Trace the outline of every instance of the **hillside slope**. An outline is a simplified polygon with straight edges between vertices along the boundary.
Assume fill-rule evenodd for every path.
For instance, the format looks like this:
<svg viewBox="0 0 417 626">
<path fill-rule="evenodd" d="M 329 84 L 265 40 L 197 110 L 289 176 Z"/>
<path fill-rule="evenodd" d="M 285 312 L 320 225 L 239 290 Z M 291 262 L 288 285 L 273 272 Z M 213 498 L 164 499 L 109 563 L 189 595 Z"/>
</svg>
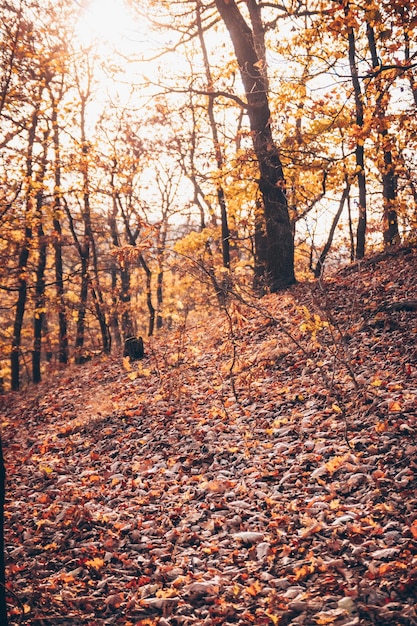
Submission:
<svg viewBox="0 0 417 626">
<path fill-rule="evenodd" d="M 2 398 L 3 439 L 8 479 L 6 543 L 12 624 L 137 625 L 317 625 L 353 626 L 416 625 L 417 569 L 417 364 L 416 359 L 417 249 L 403 248 L 390 255 L 377 257 L 347 269 L 322 284 L 298 284 L 284 294 L 269 295 L 258 301 L 245 298 L 232 302 L 226 315 L 220 313 L 147 342 L 147 359 L 130 366 L 118 356 L 59 372 L 40 385 Z"/>
</svg>

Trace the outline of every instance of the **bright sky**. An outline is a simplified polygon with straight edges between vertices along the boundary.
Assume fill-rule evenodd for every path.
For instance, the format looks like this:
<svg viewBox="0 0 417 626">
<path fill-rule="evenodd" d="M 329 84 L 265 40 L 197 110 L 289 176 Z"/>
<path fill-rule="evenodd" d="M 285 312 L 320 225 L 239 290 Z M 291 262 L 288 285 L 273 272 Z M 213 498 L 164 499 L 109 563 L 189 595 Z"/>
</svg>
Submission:
<svg viewBox="0 0 417 626">
<path fill-rule="evenodd" d="M 82 43 L 87 46 L 94 43 L 111 45 L 114 48 L 124 47 L 125 43 L 133 33 L 132 27 L 134 23 L 133 17 L 127 6 L 123 0 L 87 0 L 83 5 L 83 11 L 77 28 L 78 34 Z"/>
<path fill-rule="evenodd" d="M 95 66 L 95 77 L 99 83 L 97 111 L 103 101 L 103 94 L 107 93 L 112 99 L 128 106 L 132 95 L 132 89 L 134 85 L 141 85 L 140 93 L 145 101 L 150 91 L 143 87 L 146 83 L 156 77 L 158 62 L 150 60 L 162 46 L 162 39 L 158 41 L 159 33 L 152 31 L 144 18 L 139 18 L 124 0 L 74 0 L 81 8 L 75 31 L 81 48 L 90 49 L 95 57 L 100 60 Z M 136 93 L 136 106 L 138 102 L 138 97 Z"/>
</svg>

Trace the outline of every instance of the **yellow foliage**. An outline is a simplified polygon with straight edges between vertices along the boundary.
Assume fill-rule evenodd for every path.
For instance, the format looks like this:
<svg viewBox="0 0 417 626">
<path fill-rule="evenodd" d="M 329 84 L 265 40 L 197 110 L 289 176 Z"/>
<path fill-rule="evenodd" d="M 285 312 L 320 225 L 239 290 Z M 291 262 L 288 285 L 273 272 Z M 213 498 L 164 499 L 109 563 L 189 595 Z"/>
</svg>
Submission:
<svg viewBox="0 0 417 626">
<path fill-rule="evenodd" d="M 104 560 L 98 557 L 95 557 L 95 558 L 87 560 L 85 563 L 87 566 L 92 568 L 93 569 L 98 570 L 102 567 L 103 567 L 105 563 Z"/>
<path fill-rule="evenodd" d="M 196 254 L 200 254 L 204 253 L 207 244 L 210 238 L 214 234 L 212 229 L 206 228 L 199 232 L 195 231 L 190 233 L 183 238 L 175 244 L 174 248 L 175 252 L 182 254 L 186 256 Z"/>
<path fill-rule="evenodd" d="M 314 341 L 316 340 L 317 332 L 329 326 L 329 322 L 322 320 L 318 314 L 311 314 L 306 306 L 302 306 L 301 309 L 303 313 L 304 319 L 300 326 L 300 331 L 310 333 Z"/>
<path fill-rule="evenodd" d="M 349 455 L 343 455 L 341 456 L 336 456 L 329 460 L 325 465 L 326 468 L 329 473 L 332 474 L 338 470 L 343 464 L 346 460 Z"/>
</svg>

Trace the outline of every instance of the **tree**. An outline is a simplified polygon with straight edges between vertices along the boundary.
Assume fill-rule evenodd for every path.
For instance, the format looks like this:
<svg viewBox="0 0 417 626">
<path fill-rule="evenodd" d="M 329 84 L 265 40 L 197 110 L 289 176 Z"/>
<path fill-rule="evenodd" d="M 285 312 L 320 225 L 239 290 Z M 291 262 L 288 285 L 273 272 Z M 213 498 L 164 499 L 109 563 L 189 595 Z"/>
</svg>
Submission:
<svg viewBox="0 0 417 626">
<path fill-rule="evenodd" d="M 364 99 L 360 81 L 356 55 L 356 37 L 354 28 L 355 18 L 352 14 L 352 10 L 348 2 L 344 8 L 347 26 L 348 50 L 349 63 L 353 88 L 355 105 L 355 117 L 357 132 L 355 153 L 356 161 L 356 169 L 359 193 L 359 212 L 357 229 L 356 256 L 357 259 L 362 259 L 365 254 L 365 244 L 367 220 L 367 202 L 366 185 L 365 162 L 365 139 L 363 130 L 364 124 Z"/>
<path fill-rule="evenodd" d="M 45 129 L 43 139 L 42 155 L 40 160 L 39 169 L 35 180 L 36 190 L 35 200 L 36 206 L 34 217 L 37 239 L 37 255 L 35 287 L 34 317 L 33 322 L 33 332 L 34 334 L 32 356 L 32 376 L 33 382 L 37 383 L 41 381 L 41 375 L 42 333 L 45 317 L 45 273 L 47 258 L 47 241 L 44 229 L 44 217 L 43 213 L 44 197 L 44 186 L 47 162 L 47 154 L 49 133 L 49 129 Z"/>
<path fill-rule="evenodd" d="M 223 153 L 219 137 L 218 127 L 215 120 L 214 106 L 215 96 L 211 93 L 213 82 L 205 39 L 201 16 L 202 7 L 200 0 L 196 0 L 196 17 L 198 36 L 202 52 L 207 83 L 208 99 L 207 113 L 212 136 L 217 168 L 220 173 L 223 169 L 224 163 Z M 224 187 L 218 179 L 216 185 L 217 198 L 220 209 L 221 221 L 221 241 L 223 266 L 230 269 L 230 235 L 226 199 Z"/>
<path fill-rule="evenodd" d="M 15 307 L 11 352 L 11 384 L 12 390 L 18 390 L 20 385 L 20 353 L 23 321 L 26 308 L 28 289 L 28 277 L 27 266 L 30 254 L 33 235 L 33 222 L 36 202 L 35 198 L 36 194 L 33 176 L 33 154 L 36 141 L 36 133 L 38 125 L 43 91 L 43 85 L 40 84 L 34 108 L 32 113 L 28 136 L 26 167 L 26 173 L 27 187 L 25 194 L 24 231 L 23 240 L 20 247 L 17 269 L 17 299 Z"/>
<path fill-rule="evenodd" d="M 111 340 L 104 310 L 104 304 L 101 292 L 98 271 L 98 262 L 94 234 L 91 201 L 92 196 L 91 181 L 91 168 L 93 147 L 87 136 L 87 106 L 92 96 L 92 87 L 94 80 L 93 64 L 91 58 L 86 55 L 84 67 L 80 63 L 76 70 L 76 84 L 78 92 L 79 106 L 79 128 L 80 136 L 78 144 L 79 156 L 78 170 L 81 181 L 80 200 L 80 219 L 82 234 L 79 233 L 79 226 L 74 218 L 69 203 L 65 201 L 65 207 L 74 241 L 79 256 L 80 266 L 80 291 L 76 324 L 75 351 L 75 363 L 81 363 L 85 360 L 84 349 L 88 299 L 90 290 L 92 295 L 96 315 L 101 333 L 103 351 L 107 354 L 110 350 Z"/>
<path fill-rule="evenodd" d="M 137 324 L 132 311 L 132 282 L 134 270 L 137 260 L 145 273 L 146 279 L 146 302 L 149 315 L 148 336 L 154 333 L 156 314 L 152 296 L 152 270 L 143 253 L 145 248 L 141 248 L 141 239 L 147 239 L 148 222 L 141 213 L 140 178 L 144 164 L 148 157 L 138 133 L 133 132 L 135 127 L 133 120 L 121 116 L 112 138 L 108 137 L 110 144 L 110 168 L 104 166 L 110 179 L 111 204 L 107 218 L 110 229 L 114 255 L 111 263 L 113 308 L 112 325 L 116 332 L 122 335 L 123 341 L 136 334 Z M 109 125 L 104 116 L 101 124 Z"/>
<path fill-rule="evenodd" d="M 294 241 L 289 217 L 284 175 L 280 156 L 272 134 L 271 123 L 271 113 L 268 100 L 268 83 L 265 60 L 262 55 L 263 45 L 263 30 L 260 14 L 261 8 L 256 0 L 247 0 L 252 16 L 252 25 L 257 24 L 256 33 L 254 25 L 251 29 L 234 0 L 216 0 L 216 6 L 229 32 L 235 52 L 245 92 L 254 150 L 259 166 L 259 188 L 262 194 L 266 236 L 266 282 L 272 292 L 288 287 L 295 282 L 294 265 Z"/>
<path fill-rule="evenodd" d="M 389 128 L 389 123 L 387 119 L 386 111 L 389 101 L 389 85 L 384 84 L 382 77 L 382 73 L 378 72 L 381 63 L 377 48 L 375 30 L 369 20 L 366 25 L 367 38 L 372 61 L 372 69 L 377 72 L 373 86 L 376 93 L 375 116 L 379 141 L 379 147 L 382 152 L 382 157 L 380 167 L 383 191 L 383 236 L 385 244 L 388 245 L 399 243 L 400 239 L 398 224 L 398 219 L 396 203 L 397 199 L 397 185 L 398 175 L 397 175 L 391 148 L 393 142 L 390 137 Z"/>
<path fill-rule="evenodd" d="M 53 228 L 53 236 L 56 294 L 58 313 L 58 359 L 60 364 L 67 364 L 69 359 L 68 332 L 68 325 L 65 300 L 64 277 L 63 254 L 63 234 L 61 222 L 62 206 L 62 176 L 60 134 L 58 118 L 58 108 L 59 104 L 62 100 L 64 91 L 64 75 L 57 82 L 55 91 L 51 82 L 49 85 L 49 94 L 51 102 L 51 121 L 52 129 L 54 185 Z"/>
</svg>

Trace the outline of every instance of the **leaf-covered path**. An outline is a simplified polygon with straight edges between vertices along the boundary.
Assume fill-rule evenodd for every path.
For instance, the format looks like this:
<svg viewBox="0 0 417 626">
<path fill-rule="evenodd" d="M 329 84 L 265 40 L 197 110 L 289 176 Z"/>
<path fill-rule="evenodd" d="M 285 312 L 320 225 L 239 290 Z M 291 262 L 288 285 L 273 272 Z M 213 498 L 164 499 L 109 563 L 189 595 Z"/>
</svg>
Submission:
<svg viewBox="0 0 417 626">
<path fill-rule="evenodd" d="M 147 344 L 147 359 L 128 368 L 119 357 L 68 369 L 36 387 L 2 398 L 3 435 L 7 473 L 6 534 L 7 578 L 11 592 L 11 623 L 37 625 L 251 625 L 417 625 L 417 566 L 417 401 L 416 316 L 417 250 L 403 249 L 390 256 L 349 269 L 320 285 L 298 285 L 286 293 L 231 305 L 227 316 L 218 314 L 202 324 L 195 321 Z"/>
</svg>

